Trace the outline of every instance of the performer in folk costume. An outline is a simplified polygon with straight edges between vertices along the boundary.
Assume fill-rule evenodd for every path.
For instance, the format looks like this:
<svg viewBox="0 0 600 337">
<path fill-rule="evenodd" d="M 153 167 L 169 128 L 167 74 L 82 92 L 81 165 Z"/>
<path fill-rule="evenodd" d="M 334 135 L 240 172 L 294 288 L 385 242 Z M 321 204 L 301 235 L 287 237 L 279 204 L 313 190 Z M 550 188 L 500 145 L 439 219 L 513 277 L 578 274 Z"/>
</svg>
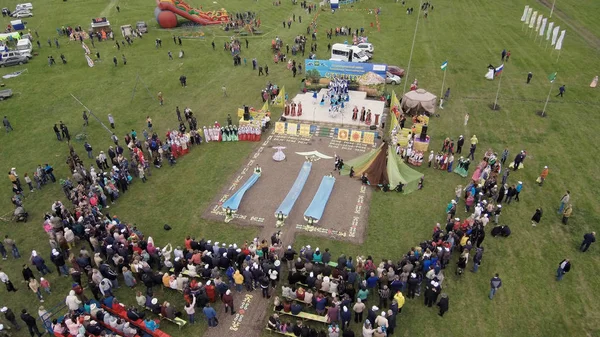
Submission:
<svg viewBox="0 0 600 337">
<path fill-rule="evenodd" d="M 314 91 L 312 96 L 313 100 L 313 104 L 317 104 L 317 97 L 318 99 L 317 91 Z"/>
<path fill-rule="evenodd" d="M 361 114 L 360 121 L 363 122 L 365 121 L 365 117 L 366 113 L 365 107 L 362 107 L 361 112 Z"/>
<path fill-rule="evenodd" d="M 296 115 L 296 103 L 292 102 L 291 105 L 291 116 L 295 117 Z"/>
<path fill-rule="evenodd" d="M 216 122 L 215 120 L 214 129 L 214 131 L 215 139 L 220 142 L 222 141 L 221 127 L 217 120 Z"/>
<path fill-rule="evenodd" d="M 372 121 L 372 114 L 370 109 L 368 109 L 365 121 L 366 126 L 367 125 L 371 125 Z"/>
<path fill-rule="evenodd" d="M 233 218 L 233 212 L 230 207 L 227 207 L 225 211 L 225 215 L 226 215 L 224 222 L 227 223 L 229 223 Z"/>
<path fill-rule="evenodd" d="M 261 137 L 261 128 L 260 126 L 256 126 L 255 131 L 255 141 L 260 141 Z"/>
<path fill-rule="evenodd" d="M 221 128 L 223 136 L 223 141 L 226 142 L 230 141 L 230 136 L 229 129 L 224 127 Z"/>
<path fill-rule="evenodd" d="M 325 95 L 323 95 L 319 104 L 320 106 L 324 106 L 325 104 Z"/>
<path fill-rule="evenodd" d="M 357 120 L 358 116 L 358 109 L 356 105 L 353 110 L 352 120 L 355 121 Z"/>
<path fill-rule="evenodd" d="M 286 103 L 285 102 L 284 115 L 287 116 L 290 114 L 290 105 Z"/>
<path fill-rule="evenodd" d="M 298 108 L 297 115 L 300 116 L 302 115 L 302 104 L 303 103 L 299 102 L 297 108 Z"/>
<path fill-rule="evenodd" d="M 287 217 L 280 211 L 280 212 L 275 214 L 276 220 L 277 218 L 276 227 L 281 227 L 286 224 L 284 222 Z"/>
</svg>

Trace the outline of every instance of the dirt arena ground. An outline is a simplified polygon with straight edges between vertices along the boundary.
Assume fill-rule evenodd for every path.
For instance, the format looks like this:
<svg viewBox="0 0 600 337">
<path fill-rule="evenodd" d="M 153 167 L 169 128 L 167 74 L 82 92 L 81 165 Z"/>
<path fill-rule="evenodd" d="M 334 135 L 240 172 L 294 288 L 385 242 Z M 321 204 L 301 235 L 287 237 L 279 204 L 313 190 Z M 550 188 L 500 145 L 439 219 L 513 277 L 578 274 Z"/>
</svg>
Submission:
<svg viewBox="0 0 600 337">
<path fill-rule="evenodd" d="M 309 138 L 298 136 L 272 134 L 263 137 L 263 143 L 250 157 L 247 163 L 215 198 L 203 215 L 207 219 L 222 221 L 226 217 L 220 206 L 225 200 L 242 186 L 258 164 L 262 169 L 262 176 L 246 193 L 232 222 L 243 225 L 263 226 L 262 233 L 269 236 L 277 230 L 275 226 L 275 212 L 293 184 L 306 157 L 295 152 L 304 152 L 317 151 L 333 158 L 336 154 L 347 161 L 375 148 L 371 145 L 342 141 L 328 137 L 313 136 Z M 284 226 L 285 232 L 307 232 L 336 239 L 362 243 L 368 219 L 368 205 L 372 190 L 364 186 L 356 179 L 352 179 L 347 176 L 340 176 L 334 170 L 334 159 L 321 159 L 314 162 L 309 177 Z M 332 172 L 336 180 L 333 191 L 320 221 L 314 226 L 308 226 L 303 216 L 318 188 L 323 177 Z M 287 147 L 283 151 L 286 155 L 286 160 L 279 162 L 273 160 L 274 146 Z"/>
</svg>

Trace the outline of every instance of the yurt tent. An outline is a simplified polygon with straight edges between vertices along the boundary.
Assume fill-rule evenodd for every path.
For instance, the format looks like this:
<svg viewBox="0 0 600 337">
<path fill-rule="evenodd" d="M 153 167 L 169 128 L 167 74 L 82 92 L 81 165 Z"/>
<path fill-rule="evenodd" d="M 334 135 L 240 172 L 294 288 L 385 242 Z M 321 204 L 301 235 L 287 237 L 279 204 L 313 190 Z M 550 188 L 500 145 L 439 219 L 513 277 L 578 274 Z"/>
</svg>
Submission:
<svg viewBox="0 0 600 337">
<path fill-rule="evenodd" d="M 404 112 L 412 115 L 421 113 L 425 113 L 429 115 L 434 114 L 437 104 L 437 97 L 429 92 L 423 89 L 419 89 L 407 92 L 403 97 L 401 107 Z"/>
<path fill-rule="evenodd" d="M 389 183 L 390 189 L 394 189 L 399 183 L 403 183 L 403 193 L 410 193 L 417 190 L 419 181 L 423 174 L 409 167 L 394 153 L 393 149 L 385 141 L 376 149 L 344 163 L 344 167 L 341 172 L 342 175 L 349 175 L 351 166 L 354 170 L 355 178 L 360 179 L 363 173 L 367 174 L 367 178 L 372 186 L 382 186 Z"/>
</svg>

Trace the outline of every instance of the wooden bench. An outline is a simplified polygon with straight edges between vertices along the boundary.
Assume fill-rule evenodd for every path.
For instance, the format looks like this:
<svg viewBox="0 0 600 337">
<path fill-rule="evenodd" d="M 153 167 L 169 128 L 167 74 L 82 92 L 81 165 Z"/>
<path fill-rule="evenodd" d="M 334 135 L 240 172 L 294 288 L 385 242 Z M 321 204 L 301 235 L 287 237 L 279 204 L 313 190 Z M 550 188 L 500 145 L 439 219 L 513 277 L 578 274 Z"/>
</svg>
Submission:
<svg viewBox="0 0 600 337">
<path fill-rule="evenodd" d="M 178 326 L 178 327 L 181 331 L 181 328 L 187 324 L 187 321 L 184 320 L 178 317 L 176 317 L 173 319 L 171 319 L 162 315 L 163 314 L 158 314 L 162 321 L 163 319 L 168 321 Z"/>
<path fill-rule="evenodd" d="M 327 317 L 325 316 L 320 316 L 315 314 L 311 314 L 306 312 L 301 312 L 297 315 L 295 315 L 290 312 L 289 313 L 284 311 L 275 311 L 278 313 L 284 315 L 288 315 L 294 317 L 298 317 L 305 320 L 309 320 L 313 321 L 327 324 Z"/>
<path fill-rule="evenodd" d="M 275 332 L 275 333 L 287 336 L 295 337 L 295 335 L 293 333 L 289 332 L 285 332 L 285 333 L 280 331 L 274 330 L 268 327 L 265 329 L 270 332 L 270 333 Z"/>
</svg>

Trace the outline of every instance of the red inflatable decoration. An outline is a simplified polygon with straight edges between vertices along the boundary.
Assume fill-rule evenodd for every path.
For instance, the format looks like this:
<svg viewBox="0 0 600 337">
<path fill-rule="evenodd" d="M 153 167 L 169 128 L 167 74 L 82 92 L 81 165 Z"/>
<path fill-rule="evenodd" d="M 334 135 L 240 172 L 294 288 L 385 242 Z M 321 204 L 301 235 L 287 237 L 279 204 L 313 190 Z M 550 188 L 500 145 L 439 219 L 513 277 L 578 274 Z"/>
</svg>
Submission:
<svg viewBox="0 0 600 337">
<path fill-rule="evenodd" d="M 157 15 L 157 20 L 159 24 L 162 28 L 173 28 L 177 27 L 177 23 L 178 23 L 177 17 L 175 13 L 168 11 L 162 11 Z"/>
</svg>

